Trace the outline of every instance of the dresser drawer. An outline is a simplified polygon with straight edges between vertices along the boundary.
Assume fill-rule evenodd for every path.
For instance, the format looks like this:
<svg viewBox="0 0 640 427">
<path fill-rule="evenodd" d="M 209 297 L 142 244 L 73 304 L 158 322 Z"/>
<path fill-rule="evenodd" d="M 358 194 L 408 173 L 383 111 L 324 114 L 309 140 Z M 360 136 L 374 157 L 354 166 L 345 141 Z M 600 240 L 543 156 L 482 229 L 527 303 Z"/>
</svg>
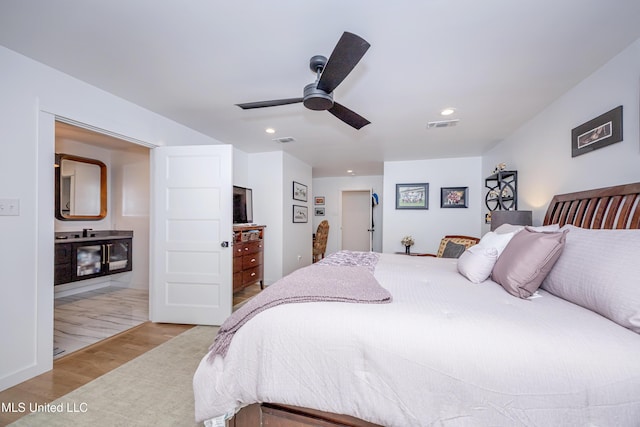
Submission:
<svg viewBox="0 0 640 427">
<path fill-rule="evenodd" d="M 243 243 L 240 245 L 241 251 L 244 255 L 263 251 L 263 242 L 261 241 L 256 241 L 254 242 L 249 242 Z"/>
<path fill-rule="evenodd" d="M 262 270 L 260 266 L 259 266 L 243 271 L 242 274 L 243 275 L 242 280 L 243 285 L 251 284 L 262 280 Z"/>
<path fill-rule="evenodd" d="M 243 275 L 242 271 L 238 271 L 240 272 L 234 272 L 233 277 L 233 292 L 235 292 L 242 289 L 243 287 Z"/>
<path fill-rule="evenodd" d="M 263 259 L 263 252 L 257 252 L 255 253 L 247 254 L 242 257 L 242 270 L 249 269 L 257 266 L 262 265 Z"/>
<path fill-rule="evenodd" d="M 234 274 L 242 271 L 243 269 L 243 258 L 245 257 L 234 257 L 233 262 L 233 272 Z"/>
</svg>

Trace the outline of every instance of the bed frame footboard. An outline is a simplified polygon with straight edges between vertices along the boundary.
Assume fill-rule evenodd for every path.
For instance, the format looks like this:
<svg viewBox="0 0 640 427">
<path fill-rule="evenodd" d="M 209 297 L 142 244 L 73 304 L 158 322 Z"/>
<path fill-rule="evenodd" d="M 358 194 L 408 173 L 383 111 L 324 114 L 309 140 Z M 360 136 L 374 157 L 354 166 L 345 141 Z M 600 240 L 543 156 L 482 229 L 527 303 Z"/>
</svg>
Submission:
<svg viewBox="0 0 640 427">
<path fill-rule="evenodd" d="M 311 409 L 292 406 L 267 403 L 262 404 L 254 404 L 246 407 L 239 411 L 232 419 L 227 422 L 227 427 L 259 427 L 263 426 L 278 427 L 382 427 L 350 416 L 334 414 Z"/>
</svg>

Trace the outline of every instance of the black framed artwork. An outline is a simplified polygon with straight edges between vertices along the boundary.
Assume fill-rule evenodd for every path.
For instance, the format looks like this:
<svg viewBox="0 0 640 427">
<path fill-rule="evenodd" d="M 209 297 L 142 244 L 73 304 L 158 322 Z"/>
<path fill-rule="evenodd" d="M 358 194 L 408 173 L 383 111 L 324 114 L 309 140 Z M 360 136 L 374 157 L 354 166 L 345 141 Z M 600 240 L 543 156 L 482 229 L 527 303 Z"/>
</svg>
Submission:
<svg viewBox="0 0 640 427">
<path fill-rule="evenodd" d="M 303 184 L 293 181 L 292 198 L 295 200 L 302 201 L 306 202 L 308 200 L 307 191 L 307 186 Z"/>
<path fill-rule="evenodd" d="M 396 209 L 428 209 L 429 187 L 429 183 L 415 183 L 411 184 L 396 184 Z"/>
<path fill-rule="evenodd" d="M 468 208 L 468 187 L 441 187 L 441 208 Z"/>
<path fill-rule="evenodd" d="M 292 212 L 293 218 L 293 223 L 304 223 L 308 222 L 308 207 L 304 206 L 297 205 L 293 205 L 293 214 Z"/>
<path fill-rule="evenodd" d="M 622 141 L 623 137 L 623 119 L 622 121 L 623 106 L 619 106 L 573 129 L 572 130 L 571 144 L 572 158 L 618 142 Z"/>
</svg>

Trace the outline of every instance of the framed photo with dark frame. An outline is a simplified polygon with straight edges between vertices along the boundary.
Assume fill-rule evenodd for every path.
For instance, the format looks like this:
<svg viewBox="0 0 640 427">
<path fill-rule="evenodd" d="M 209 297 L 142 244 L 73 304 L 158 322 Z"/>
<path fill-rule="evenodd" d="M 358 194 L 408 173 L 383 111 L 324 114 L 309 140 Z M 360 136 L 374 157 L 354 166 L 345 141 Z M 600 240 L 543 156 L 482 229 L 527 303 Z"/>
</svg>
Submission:
<svg viewBox="0 0 640 427">
<path fill-rule="evenodd" d="M 429 187 L 429 183 L 416 183 L 412 184 L 396 184 L 396 209 L 428 209 Z"/>
<path fill-rule="evenodd" d="M 572 157 L 578 156 L 618 142 L 622 141 L 623 137 L 623 119 L 622 121 L 623 106 L 619 106 L 573 129 L 571 133 L 572 135 L 571 139 Z"/>
<path fill-rule="evenodd" d="M 468 208 L 468 187 L 441 187 L 441 208 Z"/>
<path fill-rule="evenodd" d="M 308 221 L 308 207 L 304 206 L 297 205 L 293 205 L 293 211 L 292 213 L 293 223 L 307 223 Z"/>
<path fill-rule="evenodd" d="M 307 191 L 307 186 L 303 184 L 293 181 L 293 183 L 292 196 L 294 200 L 302 201 L 306 202 L 308 200 Z"/>
</svg>

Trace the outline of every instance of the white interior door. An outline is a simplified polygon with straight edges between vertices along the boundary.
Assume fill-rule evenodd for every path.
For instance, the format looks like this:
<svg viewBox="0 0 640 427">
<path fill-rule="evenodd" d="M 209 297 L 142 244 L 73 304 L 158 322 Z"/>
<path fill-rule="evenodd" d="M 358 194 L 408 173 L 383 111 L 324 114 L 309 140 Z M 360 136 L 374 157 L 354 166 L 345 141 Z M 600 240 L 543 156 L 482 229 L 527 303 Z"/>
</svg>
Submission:
<svg viewBox="0 0 640 427">
<path fill-rule="evenodd" d="M 182 146 L 160 147 L 151 150 L 151 190 L 152 198 L 150 252 L 150 319 L 155 322 L 219 325 L 232 313 L 232 250 L 223 243 L 232 239 L 232 151 L 230 145 L 211 146 Z"/>
<path fill-rule="evenodd" d="M 361 190 L 351 191 L 342 191 L 341 206 L 342 206 L 341 213 L 341 249 L 345 250 L 362 251 L 371 251 L 372 243 L 372 219 L 371 190 Z"/>
</svg>

